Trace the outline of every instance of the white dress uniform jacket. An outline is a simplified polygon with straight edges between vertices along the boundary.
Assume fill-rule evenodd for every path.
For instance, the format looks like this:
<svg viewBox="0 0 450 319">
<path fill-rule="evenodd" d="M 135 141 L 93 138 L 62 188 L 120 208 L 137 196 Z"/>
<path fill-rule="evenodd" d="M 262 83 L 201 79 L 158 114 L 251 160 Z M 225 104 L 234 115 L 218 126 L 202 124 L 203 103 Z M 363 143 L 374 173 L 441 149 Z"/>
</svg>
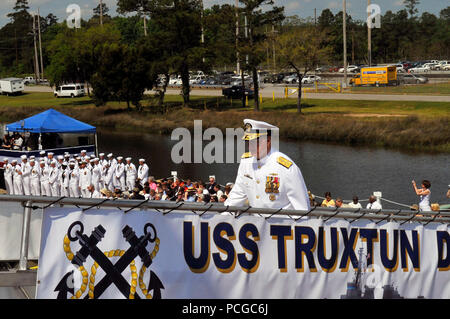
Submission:
<svg viewBox="0 0 450 319">
<path fill-rule="evenodd" d="M 56 167 L 51 167 L 50 165 L 49 177 L 48 182 L 50 186 L 51 196 L 55 197 L 59 197 L 60 195 L 60 189 L 59 176 L 59 172 L 60 170 L 55 166 Z"/>
<path fill-rule="evenodd" d="M 147 182 L 148 177 L 149 173 L 149 168 L 147 164 L 145 162 L 143 165 L 139 165 L 138 171 L 138 175 L 137 178 L 138 178 L 140 183 L 143 188 L 146 181 Z"/>
<path fill-rule="evenodd" d="M 71 170 L 69 167 L 69 196 L 71 197 L 78 198 L 80 197 L 79 180 L 79 169 L 75 167 Z"/>
<path fill-rule="evenodd" d="M 24 195 L 23 191 L 22 174 L 22 170 L 20 165 L 18 164 L 17 164 L 12 168 L 14 169 L 13 174 L 14 196 L 15 195 Z"/>
<path fill-rule="evenodd" d="M 79 185 L 81 189 L 81 196 L 84 198 L 89 198 L 90 196 L 89 192 L 87 188 L 91 183 L 91 171 L 86 167 L 84 168 L 80 168 L 79 171 Z"/>
<path fill-rule="evenodd" d="M 114 176 L 115 178 L 114 183 L 114 187 L 120 188 L 123 192 L 124 191 L 126 190 L 125 173 L 125 167 L 124 163 L 117 163 L 116 167 L 115 168 L 115 172 Z"/>
<path fill-rule="evenodd" d="M 92 166 L 91 175 L 91 184 L 93 184 L 94 188 L 96 191 L 100 191 L 100 182 L 101 178 L 102 168 L 99 164 L 95 164 Z"/>
<path fill-rule="evenodd" d="M 5 181 L 6 190 L 8 194 L 14 194 L 13 175 L 13 166 L 10 164 L 12 163 L 8 163 L 5 167 L 4 175 Z"/>
<path fill-rule="evenodd" d="M 137 176 L 137 170 L 134 164 L 132 163 L 125 165 L 126 173 L 126 184 L 128 191 L 132 191 L 135 185 Z"/>
<path fill-rule="evenodd" d="M 31 169 L 29 163 L 23 163 L 22 161 L 21 167 L 22 173 L 22 177 L 23 189 L 24 195 L 28 195 L 27 196 L 31 195 L 30 182 L 30 177 Z"/>
<path fill-rule="evenodd" d="M 30 177 L 31 195 L 36 196 L 41 196 L 41 180 L 40 182 L 41 176 L 41 168 L 36 163 L 33 167 L 30 166 L 31 170 Z"/>
<path fill-rule="evenodd" d="M 301 172 L 297 165 L 291 161 L 291 159 L 284 154 L 276 150 L 271 150 L 263 159 L 259 160 L 247 153 L 243 156 L 240 164 L 236 181 L 227 199 L 223 204 L 231 206 L 247 206 L 263 208 L 306 210 L 310 210 L 310 204 L 306 186 Z"/>
<path fill-rule="evenodd" d="M 49 181 L 50 172 L 51 168 L 50 166 L 44 166 L 44 168 L 41 168 L 41 174 L 40 178 L 41 186 L 41 192 L 42 196 L 51 196 L 51 191 Z"/>
</svg>

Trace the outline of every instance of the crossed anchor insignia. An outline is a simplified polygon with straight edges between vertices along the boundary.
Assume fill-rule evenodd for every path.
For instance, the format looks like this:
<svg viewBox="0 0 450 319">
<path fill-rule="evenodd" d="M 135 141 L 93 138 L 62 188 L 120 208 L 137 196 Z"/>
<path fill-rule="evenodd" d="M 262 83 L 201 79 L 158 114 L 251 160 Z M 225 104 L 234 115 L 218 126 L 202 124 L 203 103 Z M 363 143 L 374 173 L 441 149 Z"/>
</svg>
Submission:
<svg viewBox="0 0 450 319">
<path fill-rule="evenodd" d="M 113 283 L 125 297 L 131 299 L 138 299 L 142 298 L 136 292 L 136 287 L 138 282 L 141 290 L 147 299 L 161 299 L 161 291 L 164 287 L 157 275 L 151 270 L 148 288 L 143 281 L 144 274 L 151 264 L 159 249 L 160 240 L 157 236 L 156 228 L 149 222 L 144 227 L 144 235 L 138 237 L 132 228 L 127 225 L 122 230 L 123 236 L 130 246 L 126 251 L 122 250 L 114 250 L 103 252 L 96 246 L 104 237 L 106 231 L 102 225 L 98 225 L 94 229 L 89 237 L 84 233 L 84 225 L 78 221 L 71 224 L 65 236 L 63 245 L 66 256 L 72 264 L 76 266 L 82 275 L 82 284 L 79 290 L 75 292 L 73 286 L 73 271 L 66 274 L 58 284 L 55 290 L 59 292 L 57 298 L 62 299 L 67 298 L 68 293 L 72 294 L 72 299 L 80 299 L 89 286 L 88 294 L 84 296 L 84 299 L 98 299 Z M 107 274 L 95 285 L 95 276 L 99 266 Z M 94 261 L 91 270 L 90 277 L 84 266 L 89 255 Z M 131 284 L 121 274 L 129 265 L 131 272 Z M 82 247 L 74 254 L 70 247 L 70 242 L 76 242 L 77 240 Z M 139 256 L 142 262 L 142 266 L 138 276 L 135 264 L 135 259 Z M 147 243 L 155 243 L 154 249 L 151 253 L 146 249 Z M 118 261 L 114 264 L 109 260 L 113 257 L 120 257 Z M 153 295 L 149 292 L 153 290 Z"/>
</svg>

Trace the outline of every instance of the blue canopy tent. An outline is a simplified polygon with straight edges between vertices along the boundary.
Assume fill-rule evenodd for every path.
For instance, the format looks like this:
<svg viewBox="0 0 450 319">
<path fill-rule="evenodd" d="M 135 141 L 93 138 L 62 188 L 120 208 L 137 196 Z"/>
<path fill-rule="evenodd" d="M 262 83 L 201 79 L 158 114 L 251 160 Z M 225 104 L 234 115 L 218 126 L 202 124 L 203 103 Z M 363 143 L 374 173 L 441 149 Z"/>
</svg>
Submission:
<svg viewBox="0 0 450 319">
<path fill-rule="evenodd" d="M 96 129 L 95 127 L 72 118 L 53 109 L 48 110 L 25 119 L 8 125 L 6 126 L 6 130 L 12 132 L 48 133 L 96 133 Z"/>
<path fill-rule="evenodd" d="M 90 125 L 77 120 L 57 111 L 53 109 L 50 109 L 43 112 L 19 121 L 6 125 L 6 131 L 13 132 L 25 132 L 41 134 L 46 133 L 78 133 L 95 134 L 95 152 L 98 153 L 97 146 L 97 138 L 96 127 Z M 39 149 L 43 148 L 42 147 L 39 141 Z"/>
</svg>

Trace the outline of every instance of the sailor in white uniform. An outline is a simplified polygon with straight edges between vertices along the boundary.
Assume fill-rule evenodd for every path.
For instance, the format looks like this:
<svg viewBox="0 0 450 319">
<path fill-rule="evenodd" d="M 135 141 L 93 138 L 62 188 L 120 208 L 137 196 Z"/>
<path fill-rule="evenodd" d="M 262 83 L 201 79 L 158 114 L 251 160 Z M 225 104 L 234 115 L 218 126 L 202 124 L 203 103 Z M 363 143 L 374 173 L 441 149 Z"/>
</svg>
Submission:
<svg viewBox="0 0 450 319">
<path fill-rule="evenodd" d="M 89 192 L 87 188 L 91 183 L 91 172 L 86 166 L 87 163 L 83 160 L 79 169 L 79 185 L 81 192 L 81 196 L 84 198 L 89 198 L 90 196 Z"/>
<path fill-rule="evenodd" d="M 22 173 L 22 177 L 23 189 L 24 195 L 28 196 L 31 195 L 30 182 L 30 174 L 31 170 L 29 165 L 28 160 L 26 155 L 22 155 L 21 157 L 22 161 L 21 166 Z"/>
<path fill-rule="evenodd" d="M 69 162 L 69 196 L 71 197 L 78 198 L 80 197 L 79 180 L 79 171 L 77 167 L 75 165 L 76 162 L 77 161 L 73 160 Z"/>
<path fill-rule="evenodd" d="M 125 165 L 126 173 L 126 186 L 128 191 L 131 192 L 132 192 L 133 188 L 135 187 L 137 175 L 137 170 L 134 164 L 131 162 L 132 158 L 131 157 L 127 157 L 126 160 L 127 164 Z"/>
<path fill-rule="evenodd" d="M 94 187 L 94 189 L 98 192 L 100 192 L 100 182 L 101 178 L 102 168 L 99 164 L 99 159 L 97 158 L 95 158 L 91 160 L 91 164 L 92 168 L 91 173 L 91 183 Z"/>
<path fill-rule="evenodd" d="M 123 157 L 119 156 L 118 158 L 117 156 L 117 164 L 116 166 L 114 178 L 115 178 L 114 183 L 114 187 L 118 188 L 123 191 L 127 190 L 126 189 L 125 172 L 125 166 L 123 162 Z"/>
<path fill-rule="evenodd" d="M 34 196 L 41 196 L 41 184 L 40 180 L 41 174 L 41 169 L 39 165 L 36 165 L 36 163 L 35 159 L 30 159 L 30 168 L 31 170 L 30 175 L 30 179 L 31 195 Z"/>
<path fill-rule="evenodd" d="M 141 185 L 143 188 L 146 181 L 147 182 L 148 179 L 149 169 L 148 165 L 145 163 L 145 159 L 141 158 L 140 160 L 139 158 L 139 163 L 137 179 Z"/>
<path fill-rule="evenodd" d="M 265 122 L 257 121 L 246 119 L 244 123 L 245 134 L 243 139 L 249 142 L 249 153 L 245 153 L 242 157 L 238 171 L 236 181 L 227 199 L 223 204 L 231 206 L 248 206 L 262 208 L 268 208 L 304 210 L 310 210 L 310 204 L 306 186 L 301 172 L 297 165 L 286 155 L 278 151 L 272 143 L 272 135 L 278 132 L 278 128 Z"/>
<path fill-rule="evenodd" d="M 60 191 L 60 195 L 65 197 L 69 197 L 70 194 L 69 189 L 69 178 L 70 172 L 68 168 L 68 163 L 64 161 L 61 165 L 61 167 L 59 170 L 59 177 Z"/>
<path fill-rule="evenodd" d="M 54 197 L 59 197 L 60 195 L 60 186 L 59 179 L 60 181 L 59 171 L 60 171 L 57 166 L 57 162 L 54 160 L 50 162 L 50 164 L 49 177 L 48 182 L 50 186 L 51 196 Z"/>
<path fill-rule="evenodd" d="M 11 163 L 13 167 L 13 179 L 14 191 L 14 195 L 24 195 L 23 190 L 22 175 L 22 171 L 21 167 L 18 163 L 17 160 L 13 160 Z"/>
<path fill-rule="evenodd" d="M 41 195 L 44 196 L 51 196 L 51 191 L 49 182 L 49 178 L 51 167 L 46 165 L 46 159 L 42 159 L 40 162 L 40 175 L 41 191 Z"/>
<path fill-rule="evenodd" d="M 8 162 L 8 158 L 4 158 L 4 175 L 5 183 L 7 194 L 14 194 L 13 175 L 13 167 L 10 162 L 9 164 Z"/>
</svg>

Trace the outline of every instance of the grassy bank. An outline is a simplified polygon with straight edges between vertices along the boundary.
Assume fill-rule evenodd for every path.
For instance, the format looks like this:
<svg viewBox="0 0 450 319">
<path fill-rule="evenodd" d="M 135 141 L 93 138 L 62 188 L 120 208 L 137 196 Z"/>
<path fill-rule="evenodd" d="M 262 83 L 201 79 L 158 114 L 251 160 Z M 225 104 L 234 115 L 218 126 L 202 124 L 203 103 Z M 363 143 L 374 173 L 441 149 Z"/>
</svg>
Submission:
<svg viewBox="0 0 450 319">
<path fill-rule="evenodd" d="M 304 115 L 296 114 L 295 99 L 281 100 L 263 99 L 262 112 L 255 112 L 250 108 L 240 108 L 240 101 L 234 101 L 213 97 L 192 97 L 194 108 L 181 108 L 179 96 L 168 96 L 166 101 L 171 110 L 166 113 L 160 112 L 152 100 L 143 100 L 144 112 L 128 111 L 125 103 L 112 102 L 102 107 L 95 107 L 87 97 L 79 99 L 55 99 L 47 93 L 34 93 L 14 98 L 0 97 L 0 121 L 6 123 L 13 122 L 43 111 L 51 107 L 77 119 L 99 127 L 103 127 L 142 131 L 169 135 L 173 129 L 179 127 L 193 128 L 193 120 L 203 120 L 203 128 L 214 127 L 224 129 L 230 127 L 241 127 L 245 118 L 267 121 L 280 127 L 280 136 L 300 140 L 331 142 L 349 145 L 366 145 L 425 151 L 450 152 L 450 103 L 418 102 L 354 101 L 320 100 L 304 100 Z"/>
<path fill-rule="evenodd" d="M 383 87 L 354 87 L 349 89 L 347 93 L 366 93 L 389 94 L 407 94 L 430 95 L 450 95 L 450 82 L 444 82 L 440 83 L 431 83 L 415 85 L 407 85 Z"/>
</svg>

